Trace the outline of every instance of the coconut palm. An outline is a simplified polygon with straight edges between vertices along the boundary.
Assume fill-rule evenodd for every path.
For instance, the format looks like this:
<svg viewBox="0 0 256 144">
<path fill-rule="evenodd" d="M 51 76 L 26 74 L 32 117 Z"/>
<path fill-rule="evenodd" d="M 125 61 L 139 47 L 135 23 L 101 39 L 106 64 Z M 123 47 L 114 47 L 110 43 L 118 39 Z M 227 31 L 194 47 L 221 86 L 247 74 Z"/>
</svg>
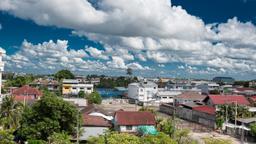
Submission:
<svg viewBox="0 0 256 144">
<path fill-rule="evenodd" d="M 2 104 L 0 110 L 0 122 L 3 128 L 8 129 L 16 129 L 19 125 L 19 121 L 20 121 L 23 110 L 23 105 L 19 102 L 15 101 L 13 96 L 7 96 L 3 98 Z"/>
</svg>

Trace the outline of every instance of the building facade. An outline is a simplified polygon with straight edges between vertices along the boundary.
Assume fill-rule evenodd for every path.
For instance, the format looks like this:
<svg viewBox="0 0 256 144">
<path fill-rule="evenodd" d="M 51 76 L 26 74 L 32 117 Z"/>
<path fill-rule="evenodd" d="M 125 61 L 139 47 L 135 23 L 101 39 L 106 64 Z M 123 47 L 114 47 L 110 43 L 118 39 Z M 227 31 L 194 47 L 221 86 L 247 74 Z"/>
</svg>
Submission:
<svg viewBox="0 0 256 144">
<path fill-rule="evenodd" d="M 134 99 L 140 102 L 146 103 L 148 102 L 155 101 L 156 99 L 156 95 L 158 91 L 158 85 L 156 83 L 149 81 L 143 80 L 145 81 L 143 81 L 139 83 L 132 83 L 128 85 L 128 97 L 132 99 Z"/>
<path fill-rule="evenodd" d="M 74 79 L 64 79 L 62 85 L 62 94 L 65 95 L 76 95 L 81 91 L 86 92 L 84 93 L 89 94 L 93 92 L 93 84 L 89 84 L 79 83 L 79 81 Z"/>
</svg>

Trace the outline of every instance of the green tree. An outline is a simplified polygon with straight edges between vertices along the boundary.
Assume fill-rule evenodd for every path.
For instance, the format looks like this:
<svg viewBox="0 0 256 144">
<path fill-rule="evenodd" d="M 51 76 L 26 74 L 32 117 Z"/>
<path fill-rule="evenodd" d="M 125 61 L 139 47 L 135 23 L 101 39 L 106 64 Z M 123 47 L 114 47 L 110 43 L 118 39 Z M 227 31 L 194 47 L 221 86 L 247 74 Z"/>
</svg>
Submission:
<svg viewBox="0 0 256 144">
<path fill-rule="evenodd" d="M 105 133 L 107 134 L 97 137 L 93 137 L 89 138 L 87 142 L 89 143 L 87 144 L 107 144 L 105 143 L 110 144 L 142 144 L 140 138 L 132 134 L 125 133 L 109 132 Z"/>
<path fill-rule="evenodd" d="M 159 131 L 160 131 L 170 136 L 171 138 L 173 136 L 175 128 L 174 127 L 173 123 L 171 119 L 163 119 L 165 120 L 161 120 L 158 124 L 158 127 Z"/>
<path fill-rule="evenodd" d="M 71 71 L 67 70 L 61 70 L 57 72 L 54 76 L 56 79 L 60 81 L 60 80 L 65 79 L 73 79 L 75 77 L 73 73 Z"/>
<path fill-rule="evenodd" d="M 18 130 L 18 135 L 24 139 L 34 139 L 47 140 L 47 138 L 55 132 L 59 133 L 60 132 L 65 132 L 70 135 L 75 134 L 75 128 L 77 124 L 77 119 L 78 111 L 75 106 L 55 96 L 50 93 L 46 93 L 41 99 L 33 104 L 31 108 L 30 107 L 26 107 L 25 111 L 24 111 L 21 123 L 21 127 Z M 79 119 L 80 123 L 81 119 Z"/>
<path fill-rule="evenodd" d="M 101 104 L 102 100 L 102 98 L 100 94 L 96 91 L 93 92 L 87 96 L 87 99 L 88 103 L 93 104 Z"/>
<path fill-rule="evenodd" d="M 7 79 L 5 86 L 8 87 L 20 87 L 24 85 L 26 85 L 32 82 L 35 78 L 33 75 L 27 75 L 23 76 L 18 76 L 12 79 Z"/>
<path fill-rule="evenodd" d="M 28 144 L 47 144 L 47 142 L 42 140 L 28 140 L 28 142 L 27 140 Z"/>
<path fill-rule="evenodd" d="M 13 96 L 7 96 L 3 98 L 3 101 L 1 105 L 0 112 L 0 121 L 4 128 L 7 129 L 15 129 L 19 126 L 19 122 L 20 122 L 23 110 L 23 105 L 20 103 L 16 101 L 15 101 Z"/>
<path fill-rule="evenodd" d="M 217 117 L 216 120 L 216 125 L 218 129 L 221 128 L 222 128 L 224 122 L 224 118 L 222 117 Z"/>
<path fill-rule="evenodd" d="M 155 136 L 153 135 L 148 135 L 141 138 L 141 144 L 177 144 L 177 142 L 176 142 L 170 137 L 164 133 L 160 132 L 159 134 Z"/>
<path fill-rule="evenodd" d="M 251 129 L 250 133 L 252 134 L 252 136 L 256 137 L 256 123 L 254 123 L 250 125 L 250 131 Z"/>
<path fill-rule="evenodd" d="M 190 139 L 188 135 L 190 131 L 187 129 L 178 129 L 180 130 L 176 130 L 174 134 L 174 137 L 178 144 L 192 144 L 192 139 Z"/>
<path fill-rule="evenodd" d="M 0 130 L 0 144 L 15 144 L 14 140 L 13 142 L 14 138 L 14 137 L 12 133 L 14 132 L 11 130 Z"/>
<path fill-rule="evenodd" d="M 68 134 L 64 133 L 55 133 L 51 135 L 48 139 L 49 143 L 52 144 L 72 144 L 70 141 L 71 138 Z"/>
<path fill-rule="evenodd" d="M 85 98 L 86 95 L 84 91 L 79 91 L 78 96 L 80 98 Z"/>
</svg>

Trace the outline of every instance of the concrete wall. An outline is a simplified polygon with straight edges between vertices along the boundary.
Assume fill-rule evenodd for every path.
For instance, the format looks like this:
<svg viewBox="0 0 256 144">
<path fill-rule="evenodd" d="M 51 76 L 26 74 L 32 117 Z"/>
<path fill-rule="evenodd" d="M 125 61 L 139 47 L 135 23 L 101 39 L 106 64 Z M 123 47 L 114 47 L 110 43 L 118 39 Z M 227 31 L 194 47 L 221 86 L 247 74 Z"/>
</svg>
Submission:
<svg viewBox="0 0 256 144">
<path fill-rule="evenodd" d="M 98 135 L 103 135 L 105 131 L 106 131 L 110 128 L 106 127 L 88 127 L 84 126 L 83 128 L 82 126 L 82 133 L 79 139 L 82 140 L 87 140 L 90 136 L 95 137 L 100 136 Z"/>
<path fill-rule="evenodd" d="M 119 126 L 119 131 L 122 132 L 137 132 L 137 128 L 139 127 L 136 126 L 132 126 L 132 129 L 130 130 L 128 130 L 126 126 Z"/>
<path fill-rule="evenodd" d="M 185 119 L 189 121 L 195 122 L 211 128 L 216 128 L 215 121 L 215 115 L 212 115 L 205 113 L 186 108 L 182 107 L 176 107 L 176 116 L 180 118 Z M 162 112 L 171 115 L 173 114 L 174 109 L 172 105 L 168 105 L 164 104 L 165 105 L 160 105 L 160 112 Z"/>
</svg>

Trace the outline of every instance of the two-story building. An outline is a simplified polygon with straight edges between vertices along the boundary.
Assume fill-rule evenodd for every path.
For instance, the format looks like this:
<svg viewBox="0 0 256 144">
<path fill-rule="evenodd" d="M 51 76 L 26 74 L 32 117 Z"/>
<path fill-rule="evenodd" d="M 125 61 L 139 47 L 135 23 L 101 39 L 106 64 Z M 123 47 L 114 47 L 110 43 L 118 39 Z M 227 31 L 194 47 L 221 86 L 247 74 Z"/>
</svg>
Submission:
<svg viewBox="0 0 256 144">
<path fill-rule="evenodd" d="M 77 95 L 80 91 L 84 91 L 82 92 L 89 94 L 93 92 L 93 84 L 89 84 L 79 83 L 79 81 L 74 79 L 64 79 L 62 83 L 62 94 L 65 95 Z"/>
</svg>

